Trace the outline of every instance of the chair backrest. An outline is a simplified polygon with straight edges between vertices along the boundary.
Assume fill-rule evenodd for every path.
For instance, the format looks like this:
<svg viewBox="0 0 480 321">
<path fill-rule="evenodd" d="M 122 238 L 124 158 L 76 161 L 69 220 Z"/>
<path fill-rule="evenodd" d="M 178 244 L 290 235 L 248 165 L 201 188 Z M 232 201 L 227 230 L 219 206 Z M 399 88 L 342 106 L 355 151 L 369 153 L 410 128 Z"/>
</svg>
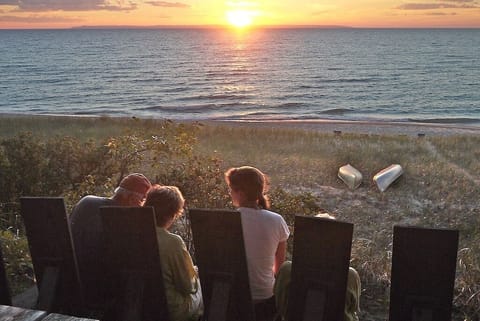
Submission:
<svg viewBox="0 0 480 321">
<path fill-rule="evenodd" d="M 236 211 L 208 209 L 190 209 L 189 214 L 195 251 L 195 256 L 199 271 L 205 308 L 206 319 L 210 321 L 255 321 L 255 316 L 250 289 L 240 213 Z"/>
<path fill-rule="evenodd" d="M 5 267 L 1 245 L 1 242 L 0 244 L 0 304 L 5 305 L 11 305 L 11 298 Z"/>
<path fill-rule="evenodd" d="M 100 320 L 88 318 L 78 317 L 53 313 L 52 313 L 48 315 L 44 318 L 40 320 L 43 321 L 98 321 Z M 24 320 L 22 321 L 26 321 L 28 320 Z"/>
<path fill-rule="evenodd" d="M 48 313 L 44 311 L 37 310 L 33 310 L 10 306 L 0 305 L 0 320 L 15 321 L 37 321 L 44 320 Z"/>
<path fill-rule="evenodd" d="M 391 280 L 389 321 L 451 321 L 452 304 L 458 245 L 459 234 L 457 230 L 394 226 Z"/>
<path fill-rule="evenodd" d="M 77 264 L 71 239 L 70 227 L 67 220 L 66 211 L 63 198 L 37 197 L 21 197 L 20 201 L 21 205 L 21 213 L 24 223 L 35 274 L 39 287 L 39 293 L 37 309 L 53 312 L 72 314 L 76 313 L 81 306 L 81 291 Z"/>
<path fill-rule="evenodd" d="M 343 320 L 347 282 L 353 230 L 353 224 L 324 218 L 296 216 L 295 221 L 292 263 L 291 280 L 287 313 L 289 321 L 322 321 Z"/>
<path fill-rule="evenodd" d="M 116 207 L 101 207 L 100 211 L 104 233 L 104 263 L 106 274 L 107 297 L 112 299 L 102 320 L 107 321 L 169 321 L 169 317 L 159 253 L 156 232 L 156 225 L 153 207 Z"/>
</svg>

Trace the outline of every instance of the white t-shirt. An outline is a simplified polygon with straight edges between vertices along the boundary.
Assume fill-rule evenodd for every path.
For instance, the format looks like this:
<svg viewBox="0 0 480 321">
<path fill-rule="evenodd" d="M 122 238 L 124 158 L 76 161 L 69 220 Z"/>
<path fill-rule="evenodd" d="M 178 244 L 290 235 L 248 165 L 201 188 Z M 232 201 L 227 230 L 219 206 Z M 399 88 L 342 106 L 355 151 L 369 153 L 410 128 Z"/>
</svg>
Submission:
<svg viewBox="0 0 480 321">
<path fill-rule="evenodd" d="M 290 232 L 286 223 L 282 216 L 276 213 L 266 210 L 241 207 L 238 209 L 241 214 L 243 232 L 250 285 L 253 300 L 262 300 L 270 298 L 273 294 L 274 277 L 273 268 L 275 258 L 275 254 L 279 243 L 287 240 Z"/>
</svg>

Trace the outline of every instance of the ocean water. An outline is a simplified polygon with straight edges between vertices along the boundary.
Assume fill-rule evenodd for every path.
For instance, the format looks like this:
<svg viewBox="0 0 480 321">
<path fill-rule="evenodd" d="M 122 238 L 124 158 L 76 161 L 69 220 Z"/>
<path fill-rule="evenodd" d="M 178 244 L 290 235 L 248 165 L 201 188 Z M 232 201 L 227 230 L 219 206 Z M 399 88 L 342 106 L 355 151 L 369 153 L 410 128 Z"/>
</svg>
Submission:
<svg viewBox="0 0 480 321">
<path fill-rule="evenodd" d="M 152 118 L 187 119 L 283 120 L 288 119 L 310 120 L 319 119 L 408 121 L 480 124 L 480 29 L 410 29 L 406 30 L 384 29 L 268 29 L 237 32 L 230 30 L 208 29 L 97 30 L 78 29 L 74 30 L 0 30 L 0 113 L 129 116 Z"/>
</svg>

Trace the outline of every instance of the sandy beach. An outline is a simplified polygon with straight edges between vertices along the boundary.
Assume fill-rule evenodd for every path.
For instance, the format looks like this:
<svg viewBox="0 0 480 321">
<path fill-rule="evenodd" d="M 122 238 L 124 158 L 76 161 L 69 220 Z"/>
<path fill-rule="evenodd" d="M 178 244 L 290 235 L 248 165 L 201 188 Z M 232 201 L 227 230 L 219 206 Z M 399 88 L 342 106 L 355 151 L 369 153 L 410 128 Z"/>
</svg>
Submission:
<svg viewBox="0 0 480 321">
<path fill-rule="evenodd" d="M 314 120 L 199 120 L 172 120 L 176 122 L 192 123 L 196 122 L 204 124 L 234 126 L 238 126 L 268 128 L 287 128 L 317 131 L 325 133 L 352 133 L 376 135 L 393 135 L 424 136 L 476 135 L 480 134 L 480 125 L 437 123 L 396 122 L 382 121 L 349 121 L 326 119 L 316 119 Z M 92 116 L 88 115 L 82 116 L 52 115 L 28 115 L 22 114 L 0 113 L 0 119 L 7 120 L 23 119 L 48 118 L 69 119 L 73 120 L 98 119 L 104 118 L 104 116 Z M 131 117 L 106 117 L 114 119 L 128 119 Z M 164 119 L 158 118 L 159 122 Z"/>
<path fill-rule="evenodd" d="M 330 120 L 325 119 L 323 120 L 310 120 L 254 121 L 207 121 L 204 123 L 223 124 L 231 126 L 249 126 L 279 128 L 290 128 L 312 130 L 326 132 L 371 134 L 374 135 L 407 135 L 411 136 L 426 135 L 438 136 L 447 135 L 476 135 L 480 134 L 480 126 L 458 124 L 420 123 L 372 121 L 352 121 Z"/>
</svg>

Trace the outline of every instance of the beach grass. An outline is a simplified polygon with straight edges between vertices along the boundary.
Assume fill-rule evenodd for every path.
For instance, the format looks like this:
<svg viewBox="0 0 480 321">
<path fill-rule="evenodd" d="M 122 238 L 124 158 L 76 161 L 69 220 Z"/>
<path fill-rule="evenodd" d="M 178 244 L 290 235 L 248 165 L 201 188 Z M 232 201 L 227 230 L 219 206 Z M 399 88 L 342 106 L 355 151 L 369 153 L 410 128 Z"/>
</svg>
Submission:
<svg viewBox="0 0 480 321">
<path fill-rule="evenodd" d="M 364 319 L 381 320 L 388 309 L 388 292 L 390 275 L 393 225 L 400 224 L 439 228 L 458 228 L 461 234 L 455 303 L 459 310 L 455 320 L 473 320 L 466 314 L 471 313 L 468 303 L 472 306 L 480 302 L 480 227 L 480 206 L 478 202 L 480 191 L 480 135 L 419 136 L 394 133 L 379 135 L 372 129 L 372 134 L 351 132 L 336 133 L 332 131 L 263 125 L 257 126 L 216 123 L 209 122 L 200 126 L 186 122 L 185 126 L 191 126 L 197 137 L 196 150 L 200 155 L 219 157 L 223 171 L 231 166 L 249 165 L 256 166 L 269 175 L 272 188 L 280 187 L 291 193 L 307 193 L 314 197 L 319 207 L 333 214 L 338 218 L 355 224 L 351 264 L 359 270 L 364 286 L 364 304 L 368 307 L 361 313 Z M 161 125 L 161 121 L 106 117 L 96 118 L 45 117 L 5 117 L 0 117 L 0 137 L 12 137 L 21 132 L 27 131 L 44 136 L 71 136 L 83 139 L 97 139 L 119 135 L 133 129 L 145 128 L 154 129 Z M 384 192 L 380 192 L 372 179 L 376 172 L 392 164 L 401 164 L 405 173 Z M 338 168 L 348 163 L 360 170 L 364 178 L 362 185 L 358 189 L 350 190 L 337 176 Z M 294 216 L 294 212 L 281 214 Z"/>
<path fill-rule="evenodd" d="M 320 207 L 333 214 L 338 218 L 355 224 L 352 252 L 352 265 L 361 271 L 362 281 L 367 285 L 364 294 L 369 306 L 362 316 L 367 319 L 376 319 L 386 315 L 391 264 L 393 226 L 397 224 L 439 228 L 454 228 L 460 230 L 461 236 L 459 256 L 461 264 L 458 269 L 456 302 L 460 307 L 465 302 L 478 300 L 479 286 L 472 288 L 472 282 L 478 282 L 479 268 L 479 240 L 480 206 L 477 200 L 480 193 L 479 170 L 480 136 L 471 135 L 425 136 L 394 134 L 385 135 L 348 133 L 336 134 L 332 132 L 286 128 L 216 125 L 204 127 L 199 135 L 199 148 L 206 154 L 217 153 L 223 161 L 225 167 L 248 164 L 257 166 L 270 175 L 272 186 L 279 185 L 293 192 L 308 192 L 314 194 Z M 376 172 L 392 164 L 401 164 L 405 173 L 384 193 L 380 192 L 372 179 Z M 348 163 L 360 170 L 365 178 L 363 183 L 356 191 L 349 190 L 337 176 L 339 167 Z M 461 307 L 454 318 L 460 320 L 474 320 L 465 315 L 467 308 Z"/>
</svg>

